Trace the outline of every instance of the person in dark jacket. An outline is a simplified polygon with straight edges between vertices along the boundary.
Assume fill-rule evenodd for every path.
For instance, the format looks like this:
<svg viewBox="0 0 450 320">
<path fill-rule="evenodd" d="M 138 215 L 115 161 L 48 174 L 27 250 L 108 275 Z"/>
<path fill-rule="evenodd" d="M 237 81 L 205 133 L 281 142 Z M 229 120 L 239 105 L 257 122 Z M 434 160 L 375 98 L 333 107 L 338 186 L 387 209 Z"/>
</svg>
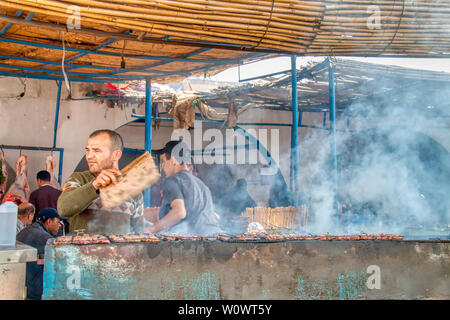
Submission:
<svg viewBox="0 0 450 320">
<path fill-rule="evenodd" d="M 26 276 L 27 298 L 32 299 L 40 300 L 43 292 L 43 261 L 47 240 L 52 238 L 57 235 L 61 225 L 61 220 L 67 219 L 58 214 L 57 210 L 52 208 L 45 208 L 38 213 L 38 218 L 34 223 L 20 231 L 16 238 L 19 241 L 25 244 L 36 248 L 38 252 L 38 262 L 27 262 L 26 271 Z"/>
<path fill-rule="evenodd" d="M 57 201 L 59 197 L 62 192 L 61 190 L 56 189 L 50 185 L 51 177 L 49 172 L 45 170 L 37 172 L 37 183 L 39 188 L 33 191 L 30 196 L 29 201 L 31 203 L 35 206 L 36 212 L 40 212 L 43 208 L 52 208 L 57 209 Z"/>
<path fill-rule="evenodd" d="M 52 208 L 57 209 L 57 201 L 62 192 L 62 191 L 55 188 L 50 184 L 51 180 L 51 176 L 49 172 L 44 170 L 38 172 L 36 177 L 39 188 L 33 191 L 30 196 L 29 202 L 33 204 L 36 208 L 36 212 L 40 212 L 43 208 Z M 69 233 L 69 224 L 68 220 L 63 220 L 64 226 L 65 227 L 60 229 L 58 236 L 63 234 L 63 230 L 64 228 L 65 233 Z M 36 215 L 33 221 L 36 221 Z"/>
<path fill-rule="evenodd" d="M 247 190 L 247 183 L 246 179 L 241 178 L 236 181 L 236 185 L 223 196 L 221 200 L 222 206 L 225 212 L 224 212 L 228 219 L 238 216 L 243 212 L 245 212 L 246 208 L 251 208 L 256 207 L 256 203 L 253 199 L 249 194 Z"/>
</svg>

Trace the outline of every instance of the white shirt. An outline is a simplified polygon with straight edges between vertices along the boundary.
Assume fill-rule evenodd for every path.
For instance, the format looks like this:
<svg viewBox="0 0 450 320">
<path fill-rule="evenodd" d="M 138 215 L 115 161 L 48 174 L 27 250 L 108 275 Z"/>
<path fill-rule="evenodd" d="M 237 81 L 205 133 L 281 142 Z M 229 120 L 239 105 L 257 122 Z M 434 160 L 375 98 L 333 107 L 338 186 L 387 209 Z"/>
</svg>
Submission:
<svg viewBox="0 0 450 320">
<path fill-rule="evenodd" d="M 20 219 L 17 219 L 16 236 L 23 228 L 24 230 L 25 226 Z"/>
</svg>

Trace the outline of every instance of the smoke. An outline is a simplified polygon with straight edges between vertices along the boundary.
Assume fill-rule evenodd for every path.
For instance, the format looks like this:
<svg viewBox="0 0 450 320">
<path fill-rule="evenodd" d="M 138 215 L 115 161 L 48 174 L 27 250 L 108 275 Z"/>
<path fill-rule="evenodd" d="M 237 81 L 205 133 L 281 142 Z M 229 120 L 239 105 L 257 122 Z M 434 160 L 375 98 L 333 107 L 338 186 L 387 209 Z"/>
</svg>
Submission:
<svg viewBox="0 0 450 320">
<path fill-rule="evenodd" d="M 334 180 L 329 135 L 317 130 L 310 130 L 310 134 L 299 143 L 300 157 L 314 157 L 302 171 L 314 175 L 308 192 L 310 197 L 310 219 L 308 223 L 308 231 L 312 233 L 393 233 L 404 234 L 408 228 L 416 227 L 429 228 L 450 222 L 450 202 L 448 195 L 450 191 L 450 156 L 447 150 L 435 140 L 429 136 L 428 132 L 440 133 L 448 131 L 448 123 L 442 118 L 439 110 L 443 103 L 434 96 L 423 94 L 428 91 L 423 88 L 420 94 L 406 90 L 401 92 L 402 96 L 378 96 L 376 104 L 371 101 L 362 101 L 349 107 L 335 126 L 339 129 L 347 129 L 349 117 L 351 132 L 337 131 L 337 160 L 338 164 L 337 191 L 339 214 L 335 215 L 334 202 Z M 414 96 L 416 100 L 407 99 Z"/>
</svg>

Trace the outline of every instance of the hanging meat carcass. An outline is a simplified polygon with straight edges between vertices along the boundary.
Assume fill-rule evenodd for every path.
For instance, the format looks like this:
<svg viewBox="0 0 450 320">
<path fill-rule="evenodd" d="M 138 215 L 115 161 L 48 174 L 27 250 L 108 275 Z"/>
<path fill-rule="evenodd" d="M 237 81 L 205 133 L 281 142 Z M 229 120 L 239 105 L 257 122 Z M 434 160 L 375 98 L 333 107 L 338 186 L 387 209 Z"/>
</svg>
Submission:
<svg viewBox="0 0 450 320">
<path fill-rule="evenodd" d="M 51 178 L 50 185 L 56 189 L 61 190 L 63 190 L 62 189 L 56 177 L 55 172 L 56 165 L 54 160 L 52 156 L 50 155 L 46 157 L 46 169 L 50 174 Z"/>
<path fill-rule="evenodd" d="M 11 194 L 16 201 L 21 203 L 23 202 L 27 202 L 31 193 L 29 185 L 27 179 L 27 156 L 21 155 L 18 159 L 16 163 L 16 177 L 14 182 L 8 190 L 6 194 Z"/>
<path fill-rule="evenodd" d="M 1 203 L 3 199 L 6 192 L 6 186 L 8 178 L 8 172 L 5 159 L 4 158 L 2 153 L 0 153 L 0 167 L 1 165 L 0 172 L 0 203 Z"/>
</svg>

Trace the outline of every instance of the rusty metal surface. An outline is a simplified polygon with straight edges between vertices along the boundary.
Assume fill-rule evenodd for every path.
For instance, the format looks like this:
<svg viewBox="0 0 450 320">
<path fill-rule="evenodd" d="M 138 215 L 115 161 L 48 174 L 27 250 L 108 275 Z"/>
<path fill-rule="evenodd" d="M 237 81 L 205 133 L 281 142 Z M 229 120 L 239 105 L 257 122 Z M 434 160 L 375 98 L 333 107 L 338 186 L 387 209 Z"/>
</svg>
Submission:
<svg viewBox="0 0 450 320">
<path fill-rule="evenodd" d="M 125 244 L 91 245 L 79 246 L 71 245 L 55 247 L 49 242 L 46 249 L 43 299 L 252 299 L 450 299 L 450 242 L 446 241 L 301 241 L 262 243 L 237 243 L 197 241 L 176 242 Z M 379 289 L 367 285 L 375 274 L 369 266 L 379 267 Z"/>
</svg>

